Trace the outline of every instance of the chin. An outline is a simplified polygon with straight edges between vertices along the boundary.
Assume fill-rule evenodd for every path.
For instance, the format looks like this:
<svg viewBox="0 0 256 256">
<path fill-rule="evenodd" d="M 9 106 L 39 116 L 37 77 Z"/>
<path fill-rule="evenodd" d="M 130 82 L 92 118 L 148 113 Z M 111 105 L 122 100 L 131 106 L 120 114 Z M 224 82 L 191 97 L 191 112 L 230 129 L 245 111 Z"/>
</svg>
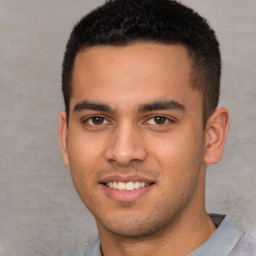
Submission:
<svg viewBox="0 0 256 256">
<path fill-rule="evenodd" d="M 150 217 L 150 216 L 144 219 L 139 219 L 136 215 L 136 217 L 119 216 L 103 222 L 101 221 L 97 221 L 97 225 L 100 231 L 102 229 L 107 231 L 112 234 L 121 237 L 126 237 L 135 238 L 143 237 L 160 234 L 174 226 L 174 223 L 172 223 L 172 220 L 155 219 Z"/>
</svg>

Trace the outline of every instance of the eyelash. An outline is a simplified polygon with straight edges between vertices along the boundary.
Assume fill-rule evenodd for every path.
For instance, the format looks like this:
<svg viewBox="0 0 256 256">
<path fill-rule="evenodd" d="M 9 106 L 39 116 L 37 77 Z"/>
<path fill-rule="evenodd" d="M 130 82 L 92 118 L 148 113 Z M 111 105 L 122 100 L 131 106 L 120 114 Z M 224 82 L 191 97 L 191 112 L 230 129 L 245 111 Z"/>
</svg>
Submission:
<svg viewBox="0 0 256 256">
<path fill-rule="evenodd" d="M 174 123 L 174 120 L 169 117 L 168 117 L 164 115 L 155 115 L 150 117 L 149 117 L 146 122 L 149 123 L 149 120 L 157 118 L 163 118 L 165 119 L 163 124 L 159 124 L 155 123 L 155 124 L 149 124 L 152 125 L 156 125 L 162 127 L 168 125 L 170 123 Z M 155 122 L 155 120 L 153 121 Z"/>
<path fill-rule="evenodd" d="M 170 123 L 174 123 L 174 120 L 169 117 L 168 117 L 164 115 L 155 115 L 147 118 L 147 120 L 143 123 L 146 123 L 153 126 L 156 126 L 154 125 L 161 127 L 168 125 Z M 93 115 L 81 120 L 81 123 L 86 123 L 90 125 L 91 126 L 97 126 L 104 125 L 104 121 L 105 122 L 107 121 L 109 124 L 110 122 L 106 117 L 99 115 Z M 149 121 L 154 119 L 155 119 L 156 118 L 162 118 L 164 119 L 164 123 L 162 124 L 158 124 L 154 121 L 156 123 L 152 124 L 152 123 L 150 124 Z M 91 120 L 94 118 L 98 118 L 102 119 L 103 123 L 96 124 L 91 121 L 91 123 L 89 123 L 89 120 Z"/>
<path fill-rule="evenodd" d="M 99 126 L 104 124 L 105 120 L 106 121 L 110 123 L 106 117 L 99 115 L 92 115 L 94 116 L 90 116 L 86 118 L 81 120 L 81 123 L 84 123 L 82 124 L 86 123 L 92 126 Z M 98 125 L 97 124 L 93 124 L 93 120 L 92 123 L 89 123 L 89 120 L 92 120 L 94 118 L 99 118 L 103 119 L 103 123 L 102 124 L 98 124 Z"/>
</svg>

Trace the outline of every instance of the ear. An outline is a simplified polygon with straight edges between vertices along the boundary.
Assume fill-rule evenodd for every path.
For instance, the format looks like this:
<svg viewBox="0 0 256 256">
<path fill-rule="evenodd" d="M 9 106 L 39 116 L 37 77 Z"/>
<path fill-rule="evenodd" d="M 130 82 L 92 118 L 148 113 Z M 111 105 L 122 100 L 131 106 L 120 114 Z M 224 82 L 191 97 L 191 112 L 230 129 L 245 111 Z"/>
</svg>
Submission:
<svg viewBox="0 0 256 256">
<path fill-rule="evenodd" d="M 59 122 L 59 131 L 58 129 L 60 144 L 63 158 L 63 162 L 67 165 L 69 165 L 68 151 L 67 148 L 67 122 L 66 113 L 67 112 L 63 111 L 60 113 Z"/>
<path fill-rule="evenodd" d="M 225 142 L 229 126 L 229 113 L 227 109 L 223 108 L 220 108 L 215 110 L 215 111 L 210 117 L 207 122 L 206 127 L 206 139 L 204 161 L 207 164 L 214 164 L 220 161 L 222 157 Z"/>
</svg>

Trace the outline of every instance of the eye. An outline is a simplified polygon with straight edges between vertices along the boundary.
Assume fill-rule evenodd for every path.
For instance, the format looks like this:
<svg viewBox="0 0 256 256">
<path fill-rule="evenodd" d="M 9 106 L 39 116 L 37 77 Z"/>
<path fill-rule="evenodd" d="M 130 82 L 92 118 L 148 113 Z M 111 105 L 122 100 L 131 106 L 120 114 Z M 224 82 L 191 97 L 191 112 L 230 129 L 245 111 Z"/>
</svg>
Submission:
<svg viewBox="0 0 256 256">
<path fill-rule="evenodd" d="M 92 116 L 88 118 L 84 120 L 83 119 L 83 123 L 87 123 L 91 125 L 97 126 L 100 125 L 109 124 L 109 121 L 105 118 L 101 116 Z"/>
<path fill-rule="evenodd" d="M 168 123 L 173 122 L 170 118 L 163 116 L 153 116 L 155 117 L 150 117 L 152 118 L 148 119 L 147 123 L 153 125 L 164 125 Z"/>
</svg>

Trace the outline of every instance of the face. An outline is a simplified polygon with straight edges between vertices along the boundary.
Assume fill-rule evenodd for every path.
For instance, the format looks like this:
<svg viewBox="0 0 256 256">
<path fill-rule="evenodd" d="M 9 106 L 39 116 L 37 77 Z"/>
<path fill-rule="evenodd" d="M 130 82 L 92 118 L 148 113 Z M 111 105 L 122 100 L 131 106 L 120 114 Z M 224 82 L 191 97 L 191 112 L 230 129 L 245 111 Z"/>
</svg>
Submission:
<svg viewBox="0 0 256 256">
<path fill-rule="evenodd" d="M 202 96 L 199 91 L 191 87 L 191 61 L 185 48 L 180 46 L 151 43 L 138 43 L 129 46 L 121 47 L 92 47 L 84 50 L 77 55 L 74 66 L 72 85 L 72 95 L 70 103 L 69 127 L 66 126 L 64 112 L 61 117 L 64 162 L 70 166 L 73 182 L 81 199 L 94 216 L 99 229 L 115 234 L 127 236 L 141 236 L 155 233 L 168 227 L 173 227 L 178 221 L 192 214 L 195 209 L 204 209 L 204 178 L 205 166 L 203 162 L 205 151 L 205 135 L 202 122 Z"/>
</svg>

